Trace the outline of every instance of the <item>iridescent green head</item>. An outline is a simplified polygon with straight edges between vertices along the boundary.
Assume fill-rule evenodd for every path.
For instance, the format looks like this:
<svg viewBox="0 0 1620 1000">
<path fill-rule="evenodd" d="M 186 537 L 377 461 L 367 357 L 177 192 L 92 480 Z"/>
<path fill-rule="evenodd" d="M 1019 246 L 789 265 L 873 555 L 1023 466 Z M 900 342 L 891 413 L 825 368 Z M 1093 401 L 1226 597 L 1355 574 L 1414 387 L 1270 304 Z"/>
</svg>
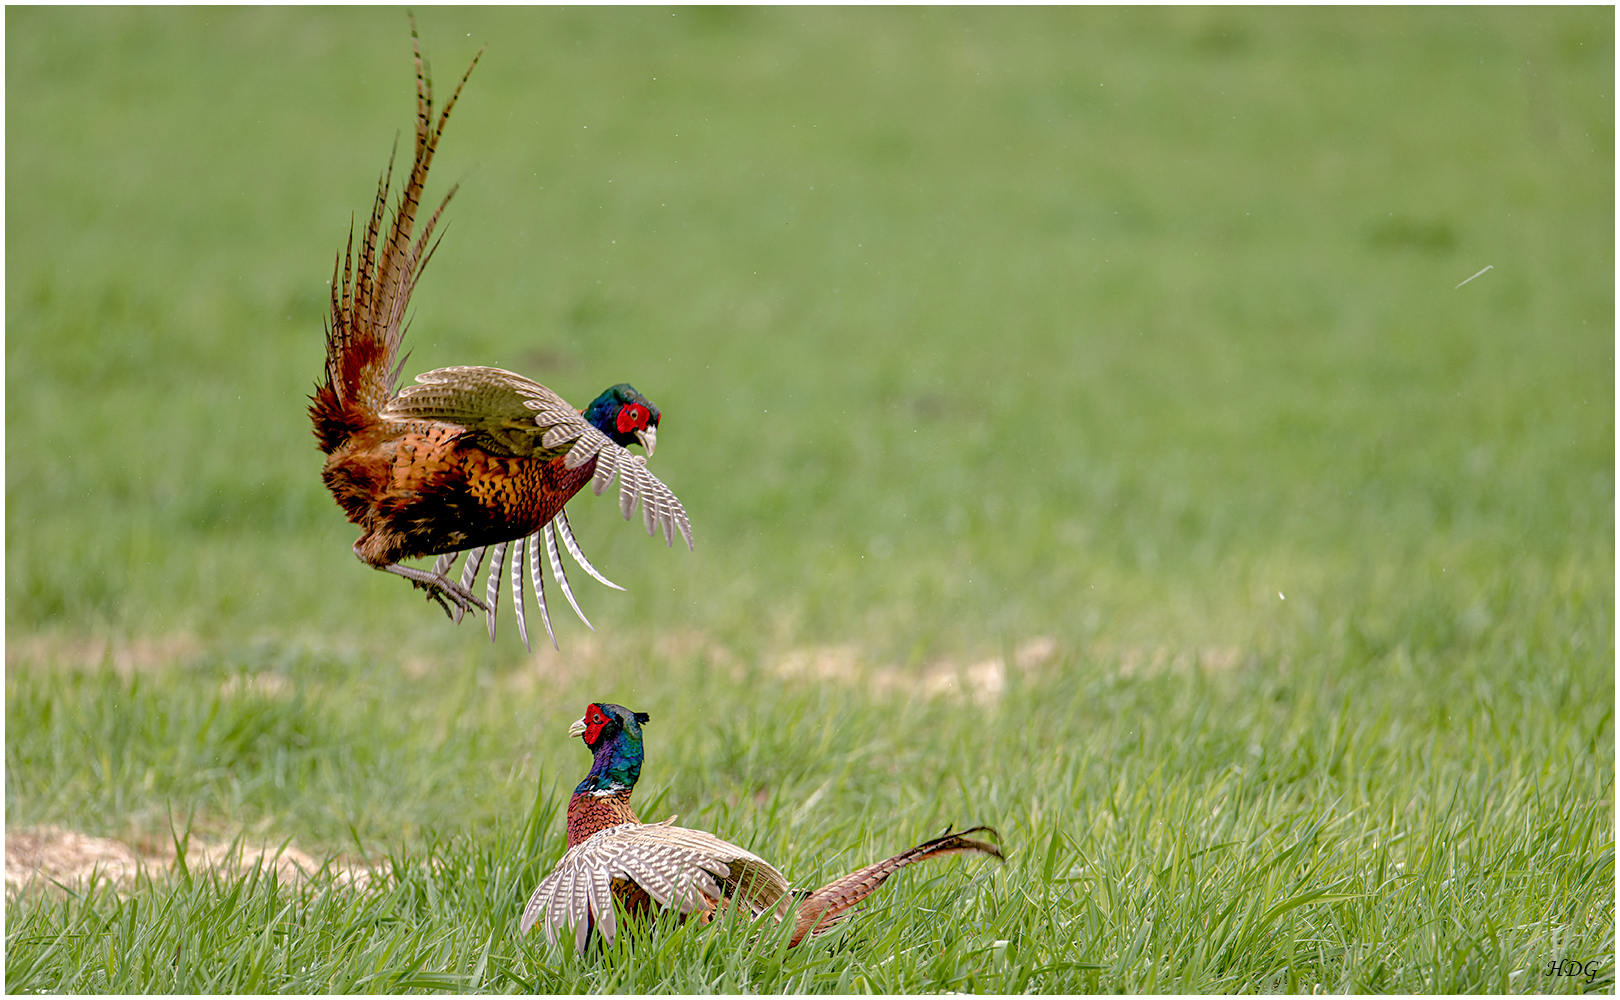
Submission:
<svg viewBox="0 0 1620 1000">
<path fill-rule="evenodd" d="M 662 415 L 657 407 L 627 383 L 621 383 L 604 391 L 582 412 L 586 420 L 621 446 L 627 447 L 635 443 L 640 443 L 650 457 L 656 448 L 656 431 Z"/>
<path fill-rule="evenodd" d="M 576 794 L 589 793 L 606 793 L 633 788 L 638 779 L 644 756 L 641 725 L 651 719 L 647 713 L 633 711 L 612 703 L 594 703 L 587 706 L 584 716 L 569 729 L 570 736 L 581 736 L 594 757 L 591 770 L 575 790 Z"/>
</svg>

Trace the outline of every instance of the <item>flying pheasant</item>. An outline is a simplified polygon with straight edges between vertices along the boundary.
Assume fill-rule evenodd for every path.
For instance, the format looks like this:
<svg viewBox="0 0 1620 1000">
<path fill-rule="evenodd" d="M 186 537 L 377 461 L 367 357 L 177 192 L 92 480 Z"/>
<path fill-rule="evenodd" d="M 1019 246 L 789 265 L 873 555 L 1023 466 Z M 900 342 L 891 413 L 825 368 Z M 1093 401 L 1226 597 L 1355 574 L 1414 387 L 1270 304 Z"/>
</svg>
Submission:
<svg viewBox="0 0 1620 1000">
<path fill-rule="evenodd" d="M 944 835 L 841 877 L 811 892 L 792 892 L 783 873 L 756 855 L 705 832 L 674 826 L 674 817 L 659 823 L 641 823 L 629 803 L 644 757 L 641 726 L 650 716 L 609 703 L 594 703 L 570 729 L 570 736 L 581 736 L 594 757 L 590 771 L 574 792 L 567 811 L 567 852 L 534 891 L 521 917 L 521 931 L 526 934 L 543 919 L 547 942 L 555 945 L 560 930 L 572 929 L 576 950 L 583 953 L 593 928 L 608 945 L 616 938 L 615 898 L 633 916 L 645 915 L 653 903 L 707 922 L 732 899 L 742 902 L 755 916 L 772 910 L 776 919 L 794 922 L 790 947 L 835 925 L 896 870 L 918 862 L 958 853 L 978 853 L 1002 858 L 996 845 L 966 835 L 995 830 L 983 826 Z"/>
<path fill-rule="evenodd" d="M 414 19 L 411 26 L 418 89 L 414 163 L 384 232 L 393 161 L 383 175 L 355 258 L 354 232 L 334 269 L 324 377 L 309 407 L 320 449 L 327 455 L 321 478 L 349 518 L 363 530 L 354 554 L 372 567 L 407 578 L 459 620 L 470 608 L 485 610 L 492 641 L 505 560 L 511 555 L 510 583 L 519 631 L 527 647 L 523 581 L 525 564 L 548 635 L 557 643 L 546 605 L 541 563 L 542 545 L 556 582 L 580 619 L 590 626 L 572 592 L 559 553 L 558 540 L 589 575 L 619 590 L 590 564 L 573 536 L 563 505 L 589 481 L 598 496 L 619 477 L 621 511 L 627 520 L 639 502 L 649 535 L 661 530 L 668 546 L 677 531 L 691 548 L 690 522 L 679 500 L 627 447 L 636 444 L 653 455 L 661 411 L 627 383 L 610 387 L 581 412 L 545 387 L 518 374 L 491 367 L 449 367 L 428 372 L 397 393 L 408 299 L 436 245 L 429 241 L 455 186 L 412 238 L 425 180 L 443 129 L 478 56 L 435 121 L 431 81 L 425 76 Z M 491 563 L 483 601 L 471 591 L 487 553 Z M 404 559 L 437 555 L 431 571 L 404 565 Z M 448 576 L 463 551 L 469 555 L 458 582 Z"/>
</svg>

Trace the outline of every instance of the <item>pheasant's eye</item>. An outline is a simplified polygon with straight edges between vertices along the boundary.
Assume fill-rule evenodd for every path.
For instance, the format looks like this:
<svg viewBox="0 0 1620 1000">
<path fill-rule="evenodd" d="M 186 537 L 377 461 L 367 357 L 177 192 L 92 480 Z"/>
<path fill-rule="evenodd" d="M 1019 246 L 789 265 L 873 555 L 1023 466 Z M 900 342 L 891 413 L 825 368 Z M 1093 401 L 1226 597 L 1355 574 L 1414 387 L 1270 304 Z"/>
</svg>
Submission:
<svg viewBox="0 0 1620 1000">
<path fill-rule="evenodd" d="M 640 404 L 633 403 L 623 406 L 619 411 L 616 418 L 616 425 L 619 433 L 629 433 L 647 426 L 648 410 Z"/>
<path fill-rule="evenodd" d="M 599 714 L 593 714 L 593 722 L 598 723 L 602 723 L 604 720 L 602 716 L 598 713 Z"/>
</svg>

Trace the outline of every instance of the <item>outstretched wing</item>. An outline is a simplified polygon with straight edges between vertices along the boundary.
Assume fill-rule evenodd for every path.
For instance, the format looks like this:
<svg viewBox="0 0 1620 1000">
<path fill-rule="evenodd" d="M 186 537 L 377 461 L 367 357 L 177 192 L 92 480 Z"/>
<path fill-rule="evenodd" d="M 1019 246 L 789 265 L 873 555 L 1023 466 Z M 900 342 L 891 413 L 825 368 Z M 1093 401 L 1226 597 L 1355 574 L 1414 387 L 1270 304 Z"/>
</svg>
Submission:
<svg viewBox="0 0 1620 1000">
<path fill-rule="evenodd" d="M 610 945 L 617 934 L 612 902 L 612 884 L 620 878 L 633 882 L 658 904 L 686 914 L 712 909 L 723 897 L 722 885 L 744 889 L 740 896 L 756 914 L 787 897 L 788 883 L 781 873 L 752 853 L 704 832 L 672 826 L 673 820 L 657 824 L 626 823 L 603 830 L 570 849 L 534 891 L 521 919 L 521 932 L 528 933 L 541 918 L 548 943 L 555 944 L 561 931 L 572 928 L 576 950 L 583 952 L 592 925 Z"/>
<path fill-rule="evenodd" d="M 633 454 L 597 430 L 561 397 L 538 383 L 510 371 L 482 366 L 459 366 L 434 370 L 416 377 L 417 385 L 405 387 L 387 404 L 382 416 L 394 419 L 428 419 L 457 424 L 469 429 L 478 445 L 498 455 L 552 457 L 565 454 L 565 467 L 574 470 L 595 457 L 597 463 L 591 486 L 597 495 L 603 493 L 617 475 L 621 482 L 620 509 L 628 521 L 639 502 L 649 535 L 661 530 L 668 546 L 677 531 L 692 548 L 691 528 L 687 514 L 673 492 L 646 468 L 645 458 Z"/>
</svg>

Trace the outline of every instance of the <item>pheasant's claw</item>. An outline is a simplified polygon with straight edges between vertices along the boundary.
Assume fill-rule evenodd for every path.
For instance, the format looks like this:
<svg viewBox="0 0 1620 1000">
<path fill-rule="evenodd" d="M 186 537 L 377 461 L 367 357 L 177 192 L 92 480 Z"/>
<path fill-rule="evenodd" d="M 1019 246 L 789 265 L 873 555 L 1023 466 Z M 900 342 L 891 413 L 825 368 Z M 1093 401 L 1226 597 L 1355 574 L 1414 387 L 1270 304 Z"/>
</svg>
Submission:
<svg viewBox="0 0 1620 1000">
<path fill-rule="evenodd" d="M 559 511 L 555 518 L 530 535 L 468 550 L 458 583 L 449 577 L 462 552 L 442 554 L 429 572 L 400 564 L 391 564 L 380 568 L 410 580 L 459 623 L 469 610 L 485 611 L 490 634 L 494 638 L 496 612 L 508 557 L 511 561 L 510 584 L 520 636 L 527 649 L 528 641 L 523 579 L 525 566 L 546 631 L 554 646 L 558 644 L 549 616 L 542 571 L 543 561 L 549 562 L 552 575 L 573 610 L 587 628 L 594 629 L 575 596 L 561 558 L 559 541 L 590 576 L 616 591 L 625 589 L 604 577 L 589 561 L 573 534 L 564 512 Z M 483 600 L 472 593 L 488 556 L 489 564 Z"/>
<path fill-rule="evenodd" d="M 427 591 L 430 599 L 436 600 L 448 613 L 452 611 L 446 602 L 446 598 L 464 613 L 469 610 L 475 609 L 488 611 L 486 605 L 465 588 L 444 576 L 396 563 L 379 568 L 412 581 L 414 587 Z"/>
<path fill-rule="evenodd" d="M 434 577 L 447 578 L 449 571 L 459 557 L 459 552 L 441 554 L 435 562 L 431 572 Z M 428 598 L 435 601 L 452 621 L 456 620 L 456 616 L 440 590 L 428 588 Z"/>
<path fill-rule="evenodd" d="M 428 588 L 424 589 L 428 589 L 428 599 L 436 602 L 451 620 L 454 621 L 454 615 L 450 606 L 439 591 Z"/>
</svg>

